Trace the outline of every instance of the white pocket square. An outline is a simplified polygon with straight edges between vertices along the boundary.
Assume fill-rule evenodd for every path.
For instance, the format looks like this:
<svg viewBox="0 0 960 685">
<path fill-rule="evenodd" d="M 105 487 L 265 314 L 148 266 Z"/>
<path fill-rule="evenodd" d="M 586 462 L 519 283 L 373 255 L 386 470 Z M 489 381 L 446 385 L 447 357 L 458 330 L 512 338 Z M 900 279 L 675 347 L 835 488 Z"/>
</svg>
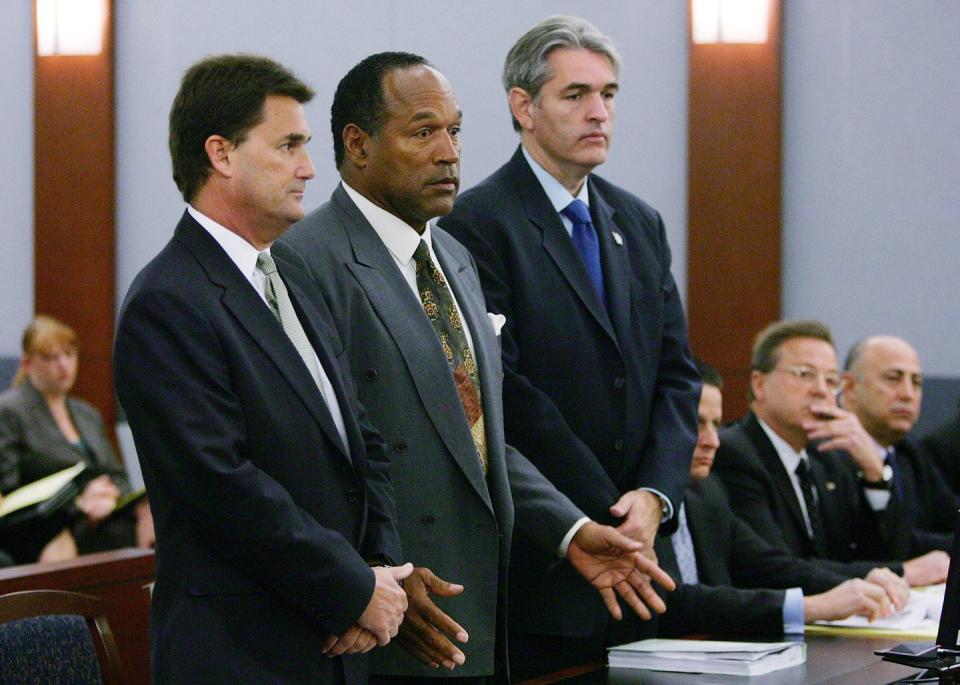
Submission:
<svg viewBox="0 0 960 685">
<path fill-rule="evenodd" d="M 487 314 L 496 337 L 500 335 L 502 329 L 506 322 L 506 317 L 501 314 L 488 313 Z"/>
</svg>

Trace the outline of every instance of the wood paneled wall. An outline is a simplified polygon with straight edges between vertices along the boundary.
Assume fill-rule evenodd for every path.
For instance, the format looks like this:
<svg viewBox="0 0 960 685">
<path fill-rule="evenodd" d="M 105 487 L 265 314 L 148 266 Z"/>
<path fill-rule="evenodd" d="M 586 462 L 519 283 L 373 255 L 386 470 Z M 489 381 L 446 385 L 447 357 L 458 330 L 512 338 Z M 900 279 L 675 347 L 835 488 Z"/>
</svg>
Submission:
<svg viewBox="0 0 960 685">
<path fill-rule="evenodd" d="M 103 414 L 107 426 L 112 426 L 116 416 L 111 361 L 115 311 L 115 178 L 113 34 L 113 3 L 109 2 L 103 52 L 94 56 L 35 56 L 35 104 L 34 127 L 35 165 L 35 247 L 34 282 L 36 311 L 54 316 L 76 329 L 80 342 L 79 377 L 74 393 L 94 404 Z"/>
<path fill-rule="evenodd" d="M 725 379 L 724 418 L 734 418 L 745 412 L 752 338 L 763 326 L 780 318 L 781 258 L 781 29 L 780 0 L 770 0 L 768 43 L 761 44 L 690 44 L 688 150 L 688 315 L 693 352 L 718 369 Z"/>
</svg>

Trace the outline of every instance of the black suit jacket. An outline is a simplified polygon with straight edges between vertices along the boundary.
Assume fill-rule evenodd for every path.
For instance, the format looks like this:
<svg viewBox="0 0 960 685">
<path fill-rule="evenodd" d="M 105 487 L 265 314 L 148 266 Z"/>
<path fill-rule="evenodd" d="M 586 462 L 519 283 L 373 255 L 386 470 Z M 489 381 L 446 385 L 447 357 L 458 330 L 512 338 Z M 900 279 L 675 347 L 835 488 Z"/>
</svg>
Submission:
<svg viewBox="0 0 960 685">
<path fill-rule="evenodd" d="M 901 535 L 896 548 L 898 557 L 905 558 L 919 555 L 934 550 L 950 551 L 960 503 L 960 497 L 952 492 L 922 446 L 913 440 L 907 439 L 896 445 L 896 467 L 900 493 L 891 499 L 891 508 L 906 523 L 900 530 Z"/>
<path fill-rule="evenodd" d="M 155 682 L 214 683 L 259 682 L 311 683 L 331 681 L 343 664 L 348 683 L 362 677 L 358 658 L 328 660 L 320 651 L 327 636 L 341 633 L 359 618 L 373 593 L 374 577 L 364 558 L 399 555 L 383 442 L 367 423 L 354 397 L 344 352 L 331 321 L 298 257 L 280 245 L 271 250 L 304 327 L 336 392 L 350 443 L 345 449 L 326 406 L 303 361 L 264 302 L 217 242 L 186 213 L 168 245 L 136 278 L 127 295 L 118 324 L 114 358 L 118 393 L 131 427 L 151 499 L 157 534 L 157 574 L 152 613 L 152 674 Z"/>
<path fill-rule="evenodd" d="M 790 479 L 774 447 L 754 414 L 749 413 L 745 418 L 720 430 L 720 445 L 713 470 L 726 485 L 733 511 L 771 546 L 784 549 L 799 558 L 814 558 L 816 554 L 806 528 L 799 503 Z M 889 546 L 889 539 L 884 531 L 893 512 L 876 515 L 864 500 L 861 488 L 849 457 L 842 453 L 823 453 L 808 447 L 813 477 L 818 491 L 827 545 L 827 558 L 819 561 L 823 567 L 850 577 L 860 577 L 876 566 L 887 566 L 902 575 L 902 565 L 895 562 L 860 561 L 879 557 Z"/>
<path fill-rule="evenodd" d="M 844 581 L 847 577 L 819 568 L 816 564 L 797 559 L 788 552 L 771 547 L 745 523 L 732 513 L 727 495 L 717 477 L 712 475 L 703 480 L 691 482 L 687 487 L 684 500 L 688 525 L 696 553 L 699 584 L 679 586 L 676 591 L 667 595 L 667 612 L 660 617 L 659 634 L 665 637 L 675 637 L 693 633 L 723 633 L 729 635 L 779 635 L 783 629 L 783 588 L 800 587 L 807 595 L 823 592 Z M 670 536 L 658 536 L 655 547 L 661 566 L 676 579 L 681 578 Z"/>
<path fill-rule="evenodd" d="M 956 415 L 922 438 L 922 445 L 946 479 L 946 481 L 955 494 L 960 495 L 960 411 Z"/>
<path fill-rule="evenodd" d="M 608 509 L 624 492 L 642 486 L 658 488 L 678 507 L 696 437 L 696 414 L 700 385 L 688 348 L 685 319 L 670 268 L 670 253 L 660 216 L 641 200 L 596 176 L 588 176 L 591 212 L 598 234 L 608 305 L 605 310 L 559 217 L 519 149 L 508 163 L 457 200 L 453 213 L 439 224 L 468 247 L 477 263 L 489 311 L 507 316 L 501 337 L 504 372 L 504 403 L 507 441 L 529 458 L 554 485 L 595 521 L 612 522 Z M 533 551 L 530 539 L 519 533 L 515 538 L 511 580 L 511 630 L 537 634 L 583 636 L 606 630 L 608 615 L 596 593 L 566 563 Z"/>
</svg>

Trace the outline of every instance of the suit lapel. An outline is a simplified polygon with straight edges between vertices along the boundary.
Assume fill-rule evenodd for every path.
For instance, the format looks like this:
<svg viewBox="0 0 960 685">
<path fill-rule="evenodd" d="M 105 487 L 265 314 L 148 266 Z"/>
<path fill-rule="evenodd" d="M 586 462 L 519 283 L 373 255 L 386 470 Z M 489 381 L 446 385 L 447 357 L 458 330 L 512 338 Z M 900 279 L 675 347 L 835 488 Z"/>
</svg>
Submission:
<svg viewBox="0 0 960 685">
<path fill-rule="evenodd" d="M 332 418 L 309 371 L 290 340 L 263 300 L 219 245 L 189 214 L 185 213 L 174 236 L 183 242 L 204 268 L 210 281 L 223 289 L 222 301 L 225 307 L 272 362 L 324 431 L 335 445 L 341 446 L 342 443 Z M 343 447 L 338 449 L 343 455 Z"/>
<path fill-rule="evenodd" d="M 791 477 L 786 471 L 775 448 L 754 415 L 750 414 L 749 418 L 745 425 L 746 432 L 756 448 L 762 465 L 771 478 L 782 504 L 787 508 L 795 528 L 795 532 L 805 544 L 810 544 L 810 539 L 799 503 L 796 496 Z"/>
<path fill-rule="evenodd" d="M 523 156 L 519 147 L 511 162 L 511 170 L 516 188 L 528 220 L 541 230 L 543 247 L 584 306 L 605 332 L 616 342 L 616 337 L 610 320 L 564 225 Z M 607 263 L 603 262 L 605 279 Z"/>
<path fill-rule="evenodd" d="M 483 473 L 455 385 L 438 338 L 417 297 L 412 291 L 383 242 L 343 190 L 338 188 L 332 200 L 343 223 L 354 254 L 355 262 L 348 265 L 401 354 L 426 412 L 444 443 L 470 482 L 487 504 L 492 508 Z M 449 278 L 457 279 L 447 268 L 446 264 L 440 264 Z"/>
<path fill-rule="evenodd" d="M 607 301 L 607 313 L 617 334 L 625 339 L 629 339 L 631 289 L 629 256 L 624 238 L 625 233 L 617 226 L 614 208 L 596 191 L 595 185 L 588 180 L 590 197 L 590 210 L 599 240 Z"/>
</svg>

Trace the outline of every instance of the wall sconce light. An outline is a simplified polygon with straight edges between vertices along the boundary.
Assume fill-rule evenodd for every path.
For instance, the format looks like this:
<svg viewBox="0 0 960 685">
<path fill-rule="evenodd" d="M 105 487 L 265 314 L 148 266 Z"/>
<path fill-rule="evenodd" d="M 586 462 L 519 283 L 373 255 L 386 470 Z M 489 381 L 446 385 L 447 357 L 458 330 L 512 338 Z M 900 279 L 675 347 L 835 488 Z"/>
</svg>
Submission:
<svg viewBox="0 0 960 685">
<path fill-rule="evenodd" d="M 64 55 L 96 55 L 102 52 L 107 13 L 106 0 L 36 0 L 37 22 L 37 50 L 39 56 Z"/>
<path fill-rule="evenodd" d="M 691 0 L 693 42 L 698 44 L 709 43 L 766 43 L 768 35 L 769 0 Z"/>
</svg>

